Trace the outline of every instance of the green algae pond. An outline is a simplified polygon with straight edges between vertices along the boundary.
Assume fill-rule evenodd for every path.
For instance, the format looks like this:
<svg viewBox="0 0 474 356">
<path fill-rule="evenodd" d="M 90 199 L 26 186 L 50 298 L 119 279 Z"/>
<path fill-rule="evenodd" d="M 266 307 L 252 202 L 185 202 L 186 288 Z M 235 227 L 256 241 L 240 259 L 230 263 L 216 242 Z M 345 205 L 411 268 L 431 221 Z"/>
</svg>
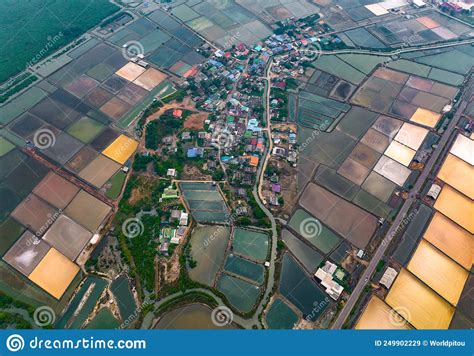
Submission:
<svg viewBox="0 0 474 356">
<path fill-rule="evenodd" d="M 125 321 L 136 313 L 137 307 L 134 297 L 132 293 L 130 283 L 128 277 L 125 275 L 121 275 L 113 281 L 110 288 L 115 297 L 118 305 L 121 318 Z"/>
<path fill-rule="evenodd" d="M 257 286 L 235 277 L 223 273 L 219 279 L 217 285 L 217 289 L 224 294 L 229 301 L 235 308 L 244 313 L 251 311 L 254 306 L 255 305 L 260 294 L 261 288 Z"/>
<path fill-rule="evenodd" d="M 230 272 L 251 280 L 259 284 L 262 284 L 264 280 L 264 269 L 263 265 L 257 264 L 253 262 L 244 259 L 235 255 L 230 254 L 227 259 L 224 267 L 227 272 Z"/>
<path fill-rule="evenodd" d="M 226 248 L 230 237 L 230 230 L 228 227 L 216 226 L 196 227 L 192 233 L 190 241 L 191 247 L 191 255 L 193 259 L 198 264 L 193 268 L 188 268 L 189 277 L 198 282 L 209 286 L 213 286 L 216 275 L 220 267 L 224 260 Z"/>
<path fill-rule="evenodd" d="M 290 220 L 289 225 L 292 228 L 302 237 L 306 237 L 308 241 L 318 249 L 325 254 L 329 253 L 336 245 L 340 242 L 341 238 L 326 227 L 325 225 L 321 224 L 321 228 L 319 233 L 314 235 L 312 234 L 309 236 L 302 231 L 304 227 L 304 221 L 308 221 L 317 220 L 305 211 L 299 208 L 294 214 Z"/>
<path fill-rule="evenodd" d="M 265 319 L 269 329 L 292 329 L 298 320 L 298 316 L 283 300 L 278 298 L 274 300 L 267 313 Z"/>
<path fill-rule="evenodd" d="M 86 329 L 115 329 L 119 327 L 120 325 L 119 321 L 115 318 L 110 309 L 106 308 L 102 308 L 86 327 Z"/>
<path fill-rule="evenodd" d="M 254 260 L 262 262 L 266 261 L 268 253 L 269 238 L 267 234 L 250 230 L 236 228 L 234 232 L 233 241 L 233 252 L 247 257 Z"/>
<path fill-rule="evenodd" d="M 302 312 L 305 318 L 309 320 L 314 321 L 323 313 L 330 303 L 329 297 L 317 286 L 315 281 L 302 269 L 289 253 L 285 253 L 283 258 L 279 289 L 281 294 L 290 302 Z"/>
</svg>

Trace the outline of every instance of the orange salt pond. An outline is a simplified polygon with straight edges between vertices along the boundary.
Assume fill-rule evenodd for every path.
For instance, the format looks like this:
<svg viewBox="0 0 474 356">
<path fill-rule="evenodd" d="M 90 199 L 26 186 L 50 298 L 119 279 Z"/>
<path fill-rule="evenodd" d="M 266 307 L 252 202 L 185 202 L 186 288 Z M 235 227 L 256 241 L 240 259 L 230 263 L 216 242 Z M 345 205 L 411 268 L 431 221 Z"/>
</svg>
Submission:
<svg viewBox="0 0 474 356">
<path fill-rule="evenodd" d="M 468 272 L 447 256 L 425 240 L 421 240 L 419 245 L 408 265 L 407 269 L 415 275 L 426 284 L 453 305 L 457 304 L 468 276 Z"/>
<path fill-rule="evenodd" d="M 403 268 L 400 272 L 388 294 L 385 301 L 389 305 L 395 310 L 400 312 L 399 314 L 406 316 L 411 325 L 418 329 L 448 329 L 455 310 L 455 308 L 438 295 L 430 288 L 420 281 L 408 271 Z"/>
</svg>

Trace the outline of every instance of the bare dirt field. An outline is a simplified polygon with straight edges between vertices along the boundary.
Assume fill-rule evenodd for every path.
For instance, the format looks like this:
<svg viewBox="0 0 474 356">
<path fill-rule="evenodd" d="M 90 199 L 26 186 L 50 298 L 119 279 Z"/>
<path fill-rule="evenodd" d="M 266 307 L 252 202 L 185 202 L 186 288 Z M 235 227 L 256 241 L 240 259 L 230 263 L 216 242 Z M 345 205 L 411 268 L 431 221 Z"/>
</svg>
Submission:
<svg viewBox="0 0 474 356">
<path fill-rule="evenodd" d="M 184 129 L 202 130 L 204 127 L 204 123 L 207 118 L 208 118 L 209 114 L 206 112 L 197 112 L 192 114 L 186 119 L 184 123 Z"/>
<path fill-rule="evenodd" d="M 210 175 L 206 175 L 202 173 L 201 172 L 197 167 L 188 165 L 185 165 L 183 171 L 181 179 L 184 180 L 206 180 L 208 181 L 213 179 Z"/>
</svg>

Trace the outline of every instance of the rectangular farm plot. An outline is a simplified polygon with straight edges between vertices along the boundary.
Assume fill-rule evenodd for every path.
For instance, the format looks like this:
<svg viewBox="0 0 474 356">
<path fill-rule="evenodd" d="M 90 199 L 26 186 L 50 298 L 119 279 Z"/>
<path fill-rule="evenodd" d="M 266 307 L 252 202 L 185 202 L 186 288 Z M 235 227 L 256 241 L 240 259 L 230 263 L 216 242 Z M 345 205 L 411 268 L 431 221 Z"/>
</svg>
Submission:
<svg viewBox="0 0 474 356">
<path fill-rule="evenodd" d="M 0 186 L 4 193 L 8 195 L 7 191 L 9 187 L 16 197 L 9 200 L 7 197 L 2 197 L 2 204 L 0 204 L 1 210 L 4 210 L 6 204 L 8 207 L 13 201 L 20 200 L 28 195 L 31 191 L 48 172 L 48 168 L 32 157 L 25 157 L 20 151 L 15 149 L 10 152 L 1 158 L 0 161 L 2 169 L 0 171 L 0 177 L 4 180 L 5 186 Z M 12 209 L 17 205 L 13 204 Z"/>
<path fill-rule="evenodd" d="M 381 115 L 376 121 L 372 127 L 372 128 L 385 135 L 391 138 L 393 138 L 399 130 L 403 124 L 403 121 L 392 118 L 387 116 Z"/>
<path fill-rule="evenodd" d="M 65 91 L 60 91 L 60 93 L 53 93 L 31 109 L 30 112 L 41 119 L 62 130 L 64 129 L 80 118 L 82 115 L 78 109 L 83 109 L 78 106 L 80 102 L 77 98 Z"/>
<path fill-rule="evenodd" d="M 392 159 L 384 155 L 383 155 L 378 162 L 374 168 L 374 171 L 378 173 L 382 176 L 388 179 L 399 186 L 403 186 L 411 172 L 408 168 L 399 163 Z"/>
<path fill-rule="evenodd" d="M 401 84 L 405 84 L 409 77 L 407 74 L 385 68 L 378 68 L 374 73 L 373 75 L 378 78 L 390 81 L 394 83 Z"/>
<path fill-rule="evenodd" d="M 399 311 L 408 322 L 418 329 L 446 329 L 448 328 L 455 311 L 454 307 L 447 302 L 427 286 L 406 270 L 402 269 L 391 288 L 385 300 L 395 311 Z"/>
<path fill-rule="evenodd" d="M 0 221 L 2 222 L 7 218 L 9 214 L 18 204 L 21 200 L 21 197 L 19 196 L 11 189 L 2 185 L 0 185 L 0 198 L 2 202 L 0 206 Z"/>
<path fill-rule="evenodd" d="M 121 68 L 115 74 L 129 81 L 133 81 L 139 77 L 140 75 L 144 73 L 146 69 L 132 62 L 130 62 L 126 64 Z"/>
<path fill-rule="evenodd" d="M 408 123 L 404 123 L 400 129 L 395 137 L 395 140 L 413 149 L 414 150 L 418 150 L 425 138 L 428 133 L 428 130 Z"/>
<path fill-rule="evenodd" d="M 112 142 L 118 138 L 120 134 L 116 131 L 109 127 L 108 127 L 92 141 L 90 145 L 96 150 L 98 151 L 102 151 L 109 146 Z"/>
<path fill-rule="evenodd" d="M 104 113 L 115 120 L 118 120 L 129 111 L 132 107 L 132 105 L 131 105 L 117 97 L 114 97 L 111 99 L 100 108 L 100 111 Z"/>
<path fill-rule="evenodd" d="M 408 167 L 416 153 L 416 151 L 396 141 L 392 141 L 391 143 L 385 152 L 384 155 L 393 159 L 407 167 Z"/>
<path fill-rule="evenodd" d="M 356 184 L 338 174 L 335 170 L 325 166 L 326 165 L 319 165 L 313 179 L 314 182 L 324 187 L 330 191 L 350 201 L 354 198 L 359 188 Z"/>
<path fill-rule="evenodd" d="M 439 211 L 471 233 L 474 233 L 474 219 L 472 218 L 474 215 L 474 202 L 448 185 L 444 185 L 435 203 L 434 207 Z"/>
<path fill-rule="evenodd" d="M 432 29 L 436 28 L 440 26 L 441 25 L 434 20 L 427 16 L 422 16 L 424 17 L 417 18 L 416 20 L 428 29 Z"/>
<path fill-rule="evenodd" d="M 104 88 L 100 87 L 96 87 L 98 88 L 93 89 L 89 94 L 84 97 L 84 102 L 98 109 L 102 106 L 113 97 L 113 96 L 114 95 Z"/>
<path fill-rule="evenodd" d="M 82 75 L 77 79 L 72 82 L 65 87 L 66 90 L 78 97 L 81 98 L 83 97 L 93 89 L 97 87 L 99 83 L 94 79 L 86 75 Z"/>
<path fill-rule="evenodd" d="M 450 151 L 454 155 L 460 158 L 471 165 L 474 165 L 474 140 L 463 135 L 459 134 L 455 141 Z"/>
<path fill-rule="evenodd" d="M 372 171 L 362 185 L 363 189 L 374 196 L 378 199 L 384 202 L 388 202 L 394 191 L 396 187 L 396 184 L 385 178 L 376 172 Z"/>
<path fill-rule="evenodd" d="M 30 274 L 50 249 L 49 245 L 34 235 L 30 231 L 26 231 L 17 241 L 3 257 L 4 260 L 18 271 L 26 276 Z"/>
<path fill-rule="evenodd" d="M 42 149 L 42 153 L 62 165 L 63 165 L 68 161 L 82 148 L 84 144 L 80 141 L 75 138 L 64 132 L 59 133 L 56 137 L 53 145 L 43 150 Z"/>
<path fill-rule="evenodd" d="M 471 270 L 474 263 L 474 240 L 472 235 L 467 231 L 451 220 L 440 213 L 436 212 L 427 229 L 424 235 L 424 239 L 429 242 L 454 260 L 467 270 Z"/>
<path fill-rule="evenodd" d="M 118 98 L 131 105 L 134 105 L 141 101 L 147 94 L 148 96 L 148 91 L 137 85 L 132 83 L 128 83 L 117 95 Z"/>
<path fill-rule="evenodd" d="M 456 263 L 429 243 L 423 240 L 421 240 L 419 245 L 408 265 L 407 269 L 444 298 L 455 307 L 459 299 L 465 283 L 468 277 L 469 273 Z"/>
<path fill-rule="evenodd" d="M 99 155 L 99 153 L 97 152 L 89 146 L 84 146 L 66 165 L 67 168 L 72 171 L 76 173 L 77 173 L 87 166 L 93 159 Z"/>
<path fill-rule="evenodd" d="M 53 224 L 46 233 L 43 238 L 43 239 L 56 249 L 71 260 L 75 260 L 82 250 L 92 237 L 92 233 L 81 226 L 66 216 L 62 214 Z"/>
<path fill-rule="evenodd" d="M 0 136 L 0 157 L 2 157 L 15 148 L 15 145 L 10 142 L 3 137 Z"/>
<path fill-rule="evenodd" d="M 31 194 L 24 199 L 20 205 L 18 205 L 11 215 L 14 218 L 25 226 L 29 227 L 37 236 L 41 236 L 49 226 L 48 221 L 57 214 L 57 210 L 35 195 Z"/>
<path fill-rule="evenodd" d="M 76 138 L 85 143 L 89 142 L 97 136 L 102 130 L 104 126 L 98 122 L 86 116 L 84 116 L 68 128 L 67 131 L 70 135 Z"/>
<path fill-rule="evenodd" d="M 79 267 L 62 254 L 52 247 L 49 251 L 29 276 L 29 279 L 57 299 L 60 299 L 79 271 Z"/>
<path fill-rule="evenodd" d="M 450 100 L 439 96 L 434 95 L 430 93 L 422 92 L 418 92 L 414 98 L 411 103 L 412 104 L 418 107 L 426 109 L 426 110 L 438 113 L 442 111 L 445 106 L 450 103 Z"/>
<path fill-rule="evenodd" d="M 351 242 L 351 243 L 362 250 L 366 247 L 377 227 L 377 218 L 361 209 L 355 205 L 348 202 L 313 183 L 309 183 L 307 186 L 300 199 L 299 204 L 317 218 Z M 341 216 L 346 217 L 341 220 Z"/>
<path fill-rule="evenodd" d="M 441 115 L 436 113 L 432 111 L 421 108 L 418 108 L 415 113 L 411 116 L 410 121 L 412 121 L 431 128 L 435 127 L 439 120 L 441 116 Z"/>
<path fill-rule="evenodd" d="M 390 142 L 390 138 L 386 135 L 372 128 L 370 128 L 362 138 L 360 142 L 380 153 L 383 153 L 388 146 Z"/>
<path fill-rule="evenodd" d="M 64 178 L 52 172 L 50 172 L 35 188 L 32 192 L 36 195 L 40 197 L 55 207 L 61 209 L 65 208 L 67 205 L 79 191 L 79 187 L 78 187 Z"/>
<path fill-rule="evenodd" d="M 81 190 L 67 207 L 64 213 L 71 218 L 80 224 L 88 230 L 93 232 L 97 230 L 111 209 L 111 207 L 86 192 Z"/>
<path fill-rule="evenodd" d="M 344 162 L 339 168 L 337 172 L 342 176 L 348 179 L 357 185 L 361 185 L 371 171 L 360 163 L 355 161 L 351 158 L 347 158 Z"/>
<path fill-rule="evenodd" d="M 235 253 L 242 255 L 254 260 L 262 262 L 266 260 L 268 252 L 269 238 L 267 234 L 262 233 L 254 231 L 236 228 L 234 232 L 232 246 Z"/>
<path fill-rule="evenodd" d="M 79 176 L 93 185 L 99 188 L 101 187 L 120 169 L 121 165 L 102 155 L 100 155 L 96 158 L 82 170 L 80 171 Z"/>
<path fill-rule="evenodd" d="M 408 322 L 388 305 L 378 297 L 373 294 L 367 305 L 363 311 L 356 324 L 354 329 L 361 330 L 387 330 L 412 329 Z"/>
<path fill-rule="evenodd" d="M 121 164 L 123 164 L 128 160 L 138 147 L 138 142 L 122 134 L 105 149 L 102 154 L 108 157 Z"/>
<path fill-rule="evenodd" d="M 380 157 L 382 155 L 365 144 L 359 142 L 354 148 L 349 157 L 353 160 L 361 164 L 368 169 L 372 169 Z"/>
<path fill-rule="evenodd" d="M 133 82 L 141 87 L 149 91 L 156 87 L 160 83 L 167 78 L 166 74 L 157 70 L 153 68 L 149 68 L 142 74 L 136 79 Z"/>
<path fill-rule="evenodd" d="M 417 106 L 407 103 L 401 100 L 396 99 L 393 103 L 389 111 L 390 114 L 397 117 L 403 118 L 403 119 L 412 117 L 415 113 L 418 108 Z"/>
<path fill-rule="evenodd" d="M 437 177 L 454 188 L 458 190 L 465 195 L 471 199 L 474 199 L 474 184 L 472 184 L 472 179 L 474 176 L 474 167 L 465 161 L 457 157 L 449 153 L 439 172 Z"/>
<path fill-rule="evenodd" d="M 379 16 L 384 15 L 390 13 L 384 7 L 379 4 L 376 3 L 374 4 L 365 5 L 365 8 L 369 10 L 371 12 L 376 16 Z"/>
<path fill-rule="evenodd" d="M 297 237 L 290 232 L 289 230 L 283 229 L 281 234 L 282 240 L 287 248 L 306 269 L 309 273 L 314 273 L 324 259 L 323 255 L 311 248 L 305 243 Z M 317 239 L 317 231 L 315 228 L 314 233 Z"/>
<path fill-rule="evenodd" d="M 112 93 L 116 94 L 117 93 L 129 82 L 125 79 L 116 75 L 114 75 L 108 79 L 103 83 L 102 82 L 102 86 Z"/>
<path fill-rule="evenodd" d="M 38 130 L 46 123 L 39 119 L 35 116 L 27 112 L 17 119 L 12 123 L 9 129 L 17 135 L 25 139 L 32 136 Z"/>
<path fill-rule="evenodd" d="M 24 231 L 26 229 L 19 223 L 12 218 L 8 218 L 0 224 L 0 257 L 8 250 Z"/>
</svg>

